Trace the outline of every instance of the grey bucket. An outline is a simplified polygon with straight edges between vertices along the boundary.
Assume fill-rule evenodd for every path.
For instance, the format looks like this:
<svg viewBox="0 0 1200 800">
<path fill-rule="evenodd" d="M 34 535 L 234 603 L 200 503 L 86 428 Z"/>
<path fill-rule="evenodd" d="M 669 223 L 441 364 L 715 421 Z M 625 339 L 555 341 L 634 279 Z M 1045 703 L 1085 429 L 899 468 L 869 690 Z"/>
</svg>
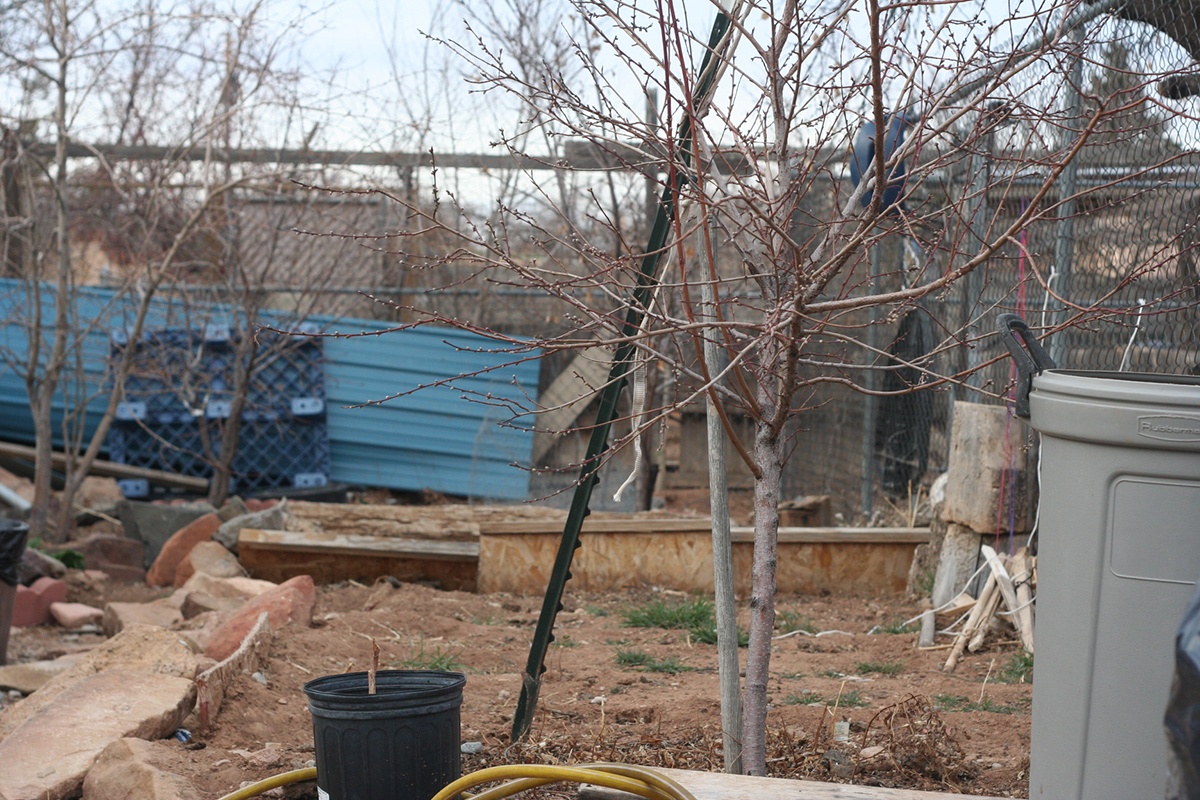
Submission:
<svg viewBox="0 0 1200 800">
<path fill-rule="evenodd" d="M 465 676 L 458 672 L 387 670 L 377 672 L 377 694 L 369 695 L 366 671 L 320 677 L 304 685 L 313 721 L 318 790 L 320 800 L 429 800 L 440 790 L 460 776 L 460 712 Z"/>
<path fill-rule="evenodd" d="M 1163 797 L 1167 779 L 1167 749 L 1163 718 L 1170 694 L 1177 629 L 1200 574 L 1200 379 L 1194 376 L 1056 370 L 1039 347 L 1032 350 L 1033 368 L 1014 350 L 1028 401 L 1016 403 L 1041 435 L 1041 498 L 1038 543 L 1038 588 L 1031 746 L 1030 797 L 1093 800 Z M 1037 343 L 1016 317 L 1000 320 L 1027 347 Z"/>
</svg>

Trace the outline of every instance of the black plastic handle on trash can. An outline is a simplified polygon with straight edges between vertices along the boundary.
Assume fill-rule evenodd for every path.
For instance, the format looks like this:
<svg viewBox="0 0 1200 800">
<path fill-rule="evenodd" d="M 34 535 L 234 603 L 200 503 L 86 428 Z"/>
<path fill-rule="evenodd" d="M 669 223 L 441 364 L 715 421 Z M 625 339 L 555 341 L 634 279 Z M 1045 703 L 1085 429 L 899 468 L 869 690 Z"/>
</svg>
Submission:
<svg viewBox="0 0 1200 800">
<path fill-rule="evenodd" d="M 1017 366 L 1018 374 L 1015 395 L 1015 415 L 1026 419 L 1030 417 L 1029 397 L 1032 386 L 1032 376 L 1057 367 L 1023 319 L 1017 315 L 1005 313 L 998 316 L 1000 332 Z"/>
</svg>

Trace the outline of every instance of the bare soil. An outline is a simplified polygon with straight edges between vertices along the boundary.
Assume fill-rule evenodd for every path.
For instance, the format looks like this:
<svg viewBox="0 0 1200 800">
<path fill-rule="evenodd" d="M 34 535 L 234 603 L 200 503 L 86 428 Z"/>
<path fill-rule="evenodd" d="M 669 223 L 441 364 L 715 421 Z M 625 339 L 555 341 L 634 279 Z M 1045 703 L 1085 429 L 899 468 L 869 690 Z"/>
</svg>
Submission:
<svg viewBox="0 0 1200 800">
<path fill-rule="evenodd" d="M 245 783 L 313 762 L 312 728 L 302 684 L 316 677 L 368 667 L 373 637 L 382 648 L 381 668 L 454 668 L 468 674 L 461 714 L 463 741 L 483 743 L 482 754 L 462 756 L 464 773 L 500 763 L 577 763 L 600 760 L 715 771 L 722 768 L 716 646 L 692 641 L 686 631 L 627 627 L 622 613 L 655 600 L 684 601 L 683 595 L 650 592 L 569 597 L 559 621 L 531 738 L 510 747 L 509 731 L 541 598 L 443 592 L 426 585 L 321 586 L 312 629 L 287 628 L 275 636 L 264 684 L 244 675 L 227 695 L 215 728 L 186 744 L 170 741 L 163 766 L 194 781 L 199 799 L 216 799 Z M 964 658 L 954 675 L 940 672 L 946 650 L 917 651 L 916 634 L 881 631 L 920 612 L 916 603 L 893 599 L 822 596 L 780 596 L 781 633 L 800 623 L 823 636 L 796 634 L 775 641 L 770 692 L 769 769 L 773 776 L 1014 797 L 1027 797 L 1031 685 L 1025 682 L 1005 683 L 1018 645 L 999 643 Z M 88 646 L 90 638 L 52 628 L 13 630 L 9 661 L 33 660 Z M 105 599 L 146 600 L 161 594 L 142 587 L 75 583 L 75 598 L 95 603 Z M 835 718 L 851 722 L 849 742 L 834 742 L 831 728 Z M 618 660 L 642 657 L 653 660 L 648 666 L 622 666 Z M 574 787 L 543 792 L 544 796 L 571 796 Z M 315 797 L 311 784 L 292 796 Z"/>
</svg>

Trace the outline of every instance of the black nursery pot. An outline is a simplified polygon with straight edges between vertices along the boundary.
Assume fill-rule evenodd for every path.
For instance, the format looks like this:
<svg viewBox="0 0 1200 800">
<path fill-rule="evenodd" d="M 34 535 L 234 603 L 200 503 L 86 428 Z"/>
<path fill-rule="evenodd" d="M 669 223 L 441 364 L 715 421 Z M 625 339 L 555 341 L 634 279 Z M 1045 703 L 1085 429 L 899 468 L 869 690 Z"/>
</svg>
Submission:
<svg viewBox="0 0 1200 800">
<path fill-rule="evenodd" d="M 376 673 L 376 695 L 369 695 L 367 672 L 328 675 L 304 684 L 313 722 L 319 800 L 430 800 L 439 790 L 460 777 L 460 709 L 466 677 L 459 672 L 387 670 Z"/>
</svg>

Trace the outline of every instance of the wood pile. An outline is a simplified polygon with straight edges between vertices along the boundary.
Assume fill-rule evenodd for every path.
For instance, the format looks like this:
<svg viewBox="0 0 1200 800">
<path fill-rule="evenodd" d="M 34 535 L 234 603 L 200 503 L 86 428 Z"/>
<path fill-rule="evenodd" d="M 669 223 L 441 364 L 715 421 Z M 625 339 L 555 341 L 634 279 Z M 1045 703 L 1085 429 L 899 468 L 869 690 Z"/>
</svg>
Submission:
<svg viewBox="0 0 1200 800">
<path fill-rule="evenodd" d="M 1035 595 L 1036 575 L 1036 560 L 1024 546 L 1011 556 L 999 554 L 991 547 L 983 545 L 980 550 L 990 571 L 978 598 L 960 595 L 960 600 L 942 611 L 966 617 L 953 642 L 943 670 L 952 673 L 965 652 L 976 652 L 982 647 L 987 636 L 996 628 L 1003 630 L 1006 623 L 1015 629 L 1016 638 L 1028 653 L 1034 653 L 1034 614 L 1032 599 Z"/>
</svg>

